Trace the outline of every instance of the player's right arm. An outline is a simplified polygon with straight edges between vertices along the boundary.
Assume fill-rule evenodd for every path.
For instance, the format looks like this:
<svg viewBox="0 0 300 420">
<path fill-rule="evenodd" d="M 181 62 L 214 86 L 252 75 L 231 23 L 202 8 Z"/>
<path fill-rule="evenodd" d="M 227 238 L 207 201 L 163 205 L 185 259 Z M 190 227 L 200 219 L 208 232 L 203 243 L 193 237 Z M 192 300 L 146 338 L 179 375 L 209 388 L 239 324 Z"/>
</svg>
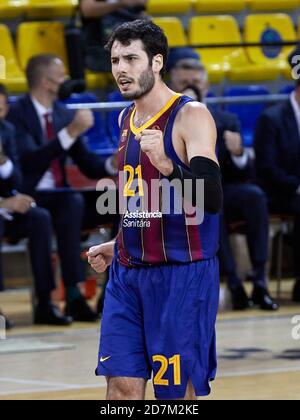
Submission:
<svg viewBox="0 0 300 420">
<path fill-rule="evenodd" d="M 88 261 L 91 266 L 97 273 L 101 273 L 105 272 L 107 268 L 111 265 L 114 255 L 115 240 L 111 241 L 91 248 L 90 249 L 87 254 L 88 258 Z M 125 109 L 119 114 L 118 121 L 119 127 L 121 126 L 122 118 Z"/>
<path fill-rule="evenodd" d="M 107 268 L 111 265 L 114 255 L 115 240 L 111 241 L 91 248 L 90 249 L 87 254 L 88 258 L 88 261 L 91 266 L 97 273 L 101 273 L 105 272 Z"/>
</svg>

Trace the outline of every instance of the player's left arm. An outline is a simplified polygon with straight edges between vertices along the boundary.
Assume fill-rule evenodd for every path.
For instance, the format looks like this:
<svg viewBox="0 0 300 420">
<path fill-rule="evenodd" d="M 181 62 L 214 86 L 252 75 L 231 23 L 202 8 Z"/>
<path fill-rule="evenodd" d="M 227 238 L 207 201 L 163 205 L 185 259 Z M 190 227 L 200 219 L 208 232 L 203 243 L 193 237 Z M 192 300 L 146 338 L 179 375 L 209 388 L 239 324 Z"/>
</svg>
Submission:
<svg viewBox="0 0 300 420">
<path fill-rule="evenodd" d="M 191 162 L 192 158 L 200 156 L 211 160 L 218 165 L 218 160 L 216 154 L 216 147 L 217 133 L 215 123 L 211 114 L 205 106 L 197 102 L 189 102 L 181 111 L 178 123 L 179 128 L 178 132 L 185 145 L 188 162 Z"/>
<path fill-rule="evenodd" d="M 199 103 L 194 102 L 186 104 L 179 116 L 178 125 L 178 133 L 185 145 L 187 160 L 189 164 L 190 170 L 184 168 L 179 166 L 174 162 L 172 162 L 173 168 L 173 172 L 169 175 L 169 179 L 181 178 L 182 182 L 187 179 L 193 180 L 193 197 L 196 197 L 197 187 L 197 180 L 204 180 L 204 207 L 207 212 L 214 214 L 218 213 L 222 209 L 223 198 L 221 173 L 216 154 L 216 143 L 217 135 L 215 123 L 210 113 L 205 106 Z"/>
<path fill-rule="evenodd" d="M 184 142 L 186 154 L 188 170 L 179 165 L 168 157 L 165 152 L 164 145 L 163 132 L 156 130 L 145 130 L 136 136 L 136 140 L 140 141 L 141 148 L 148 156 L 152 164 L 165 176 L 171 181 L 174 179 L 179 179 L 183 186 L 182 190 L 184 193 L 184 180 L 192 180 L 192 202 L 194 206 L 196 203 L 198 180 L 204 180 L 204 195 L 205 193 L 204 207 L 205 211 L 214 214 L 218 213 L 222 207 L 223 198 L 220 168 L 218 162 L 215 151 L 216 145 L 216 129 L 214 121 L 208 110 L 201 103 L 187 103 L 177 115 L 174 126 L 173 134 Z"/>
</svg>

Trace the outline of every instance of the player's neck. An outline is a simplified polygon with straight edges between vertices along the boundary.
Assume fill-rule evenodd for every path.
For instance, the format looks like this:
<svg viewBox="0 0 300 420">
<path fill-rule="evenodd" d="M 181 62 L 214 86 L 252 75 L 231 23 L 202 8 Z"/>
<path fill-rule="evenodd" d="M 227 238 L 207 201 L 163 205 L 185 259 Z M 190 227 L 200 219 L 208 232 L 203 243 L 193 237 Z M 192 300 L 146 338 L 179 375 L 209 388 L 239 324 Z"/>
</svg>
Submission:
<svg viewBox="0 0 300 420">
<path fill-rule="evenodd" d="M 160 83 L 156 83 L 152 90 L 146 95 L 142 98 L 135 101 L 136 113 L 137 116 L 142 116 L 149 115 L 153 116 L 157 114 L 175 94 L 175 92 L 168 88 L 163 82 L 158 82 Z"/>
</svg>

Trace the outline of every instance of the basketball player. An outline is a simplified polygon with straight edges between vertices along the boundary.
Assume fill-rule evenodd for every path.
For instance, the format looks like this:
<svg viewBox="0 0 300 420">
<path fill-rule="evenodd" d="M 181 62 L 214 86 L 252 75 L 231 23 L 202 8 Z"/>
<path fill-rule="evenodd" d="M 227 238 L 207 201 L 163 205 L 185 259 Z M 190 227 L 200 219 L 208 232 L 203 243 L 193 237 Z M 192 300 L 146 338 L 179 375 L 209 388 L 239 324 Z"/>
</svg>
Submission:
<svg viewBox="0 0 300 420">
<path fill-rule="evenodd" d="M 218 306 L 219 286 L 219 273 L 216 255 L 218 247 L 218 214 L 222 205 L 222 193 L 220 171 L 215 152 L 216 132 L 214 121 L 205 106 L 170 90 L 163 81 L 168 53 L 167 39 L 161 29 L 152 22 L 139 20 L 119 26 L 111 36 L 107 46 L 111 53 L 112 73 L 125 99 L 134 101 L 133 105 L 122 111 L 119 120 L 121 131 L 119 151 L 119 170 L 125 178 L 119 177 L 119 188 L 124 196 L 151 201 L 151 181 L 163 179 L 182 183 L 186 180 L 192 180 L 193 190 L 192 204 L 199 179 L 204 180 L 204 221 L 196 225 L 189 224 L 185 210 L 180 214 L 162 212 L 161 218 L 136 215 L 136 219 L 123 216 L 117 241 L 91 248 L 88 254 L 90 264 L 99 274 L 111 265 L 109 282 L 106 291 L 102 324 L 98 365 L 96 374 L 106 376 L 108 385 L 107 399 L 145 399 L 145 386 L 153 371 L 155 396 L 159 399 L 193 399 L 210 394 L 209 382 L 215 378 L 216 372 L 215 324 Z M 182 208 L 185 197 L 176 188 L 171 209 L 179 202 Z M 164 196 L 157 199 L 160 212 Z M 149 187 L 147 193 L 143 188 L 143 183 Z M 135 189 L 133 179 L 137 180 Z"/>
</svg>

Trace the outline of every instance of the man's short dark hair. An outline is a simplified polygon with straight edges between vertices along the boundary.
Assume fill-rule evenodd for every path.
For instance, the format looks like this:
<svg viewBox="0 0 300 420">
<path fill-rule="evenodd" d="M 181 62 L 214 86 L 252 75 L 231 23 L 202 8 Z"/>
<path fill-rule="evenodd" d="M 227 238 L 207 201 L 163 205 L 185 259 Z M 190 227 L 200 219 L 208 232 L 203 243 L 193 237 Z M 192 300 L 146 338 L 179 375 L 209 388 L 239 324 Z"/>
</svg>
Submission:
<svg viewBox="0 0 300 420">
<path fill-rule="evenodd" d="M 7 97 L 5 98 L 8 99 L 8 93 L 6 87 L 2 84 L 0 84 L 0 95 Z"/>
<path fill-rule="evenodd" d="M 132 41 L 139 40 L 143 43 L 144 49 L 148 56 L 150 65 L 152 64 L 153 58 L 156 55 L 161 54 L 163 57 L 163 67 L 160 72 L 161 77 L 165 76 L 169 49 L 167 38 L 162 29 L 151 21 L 144 19 L 140 19 L 131 22 L 125 23 L 116 28 L 111 35 L 105 47 L 107 51 L 111 52 L 112 45 L 115 41 L 119 41 L 122 45 L 128 46 Z"/>
<path fill-rule="evenodd" d="M 50 54 L 41 54 L 39 55 L 33 56 L 28 62 L 26 69 L 26 75 L 29 87 L 30 88 L 32 88 L 36 86 L 39 82 L 41 78 L 49 66 L 54 63 L 55 60 L 60 59 L 58 56 Z"/>
</svg>

